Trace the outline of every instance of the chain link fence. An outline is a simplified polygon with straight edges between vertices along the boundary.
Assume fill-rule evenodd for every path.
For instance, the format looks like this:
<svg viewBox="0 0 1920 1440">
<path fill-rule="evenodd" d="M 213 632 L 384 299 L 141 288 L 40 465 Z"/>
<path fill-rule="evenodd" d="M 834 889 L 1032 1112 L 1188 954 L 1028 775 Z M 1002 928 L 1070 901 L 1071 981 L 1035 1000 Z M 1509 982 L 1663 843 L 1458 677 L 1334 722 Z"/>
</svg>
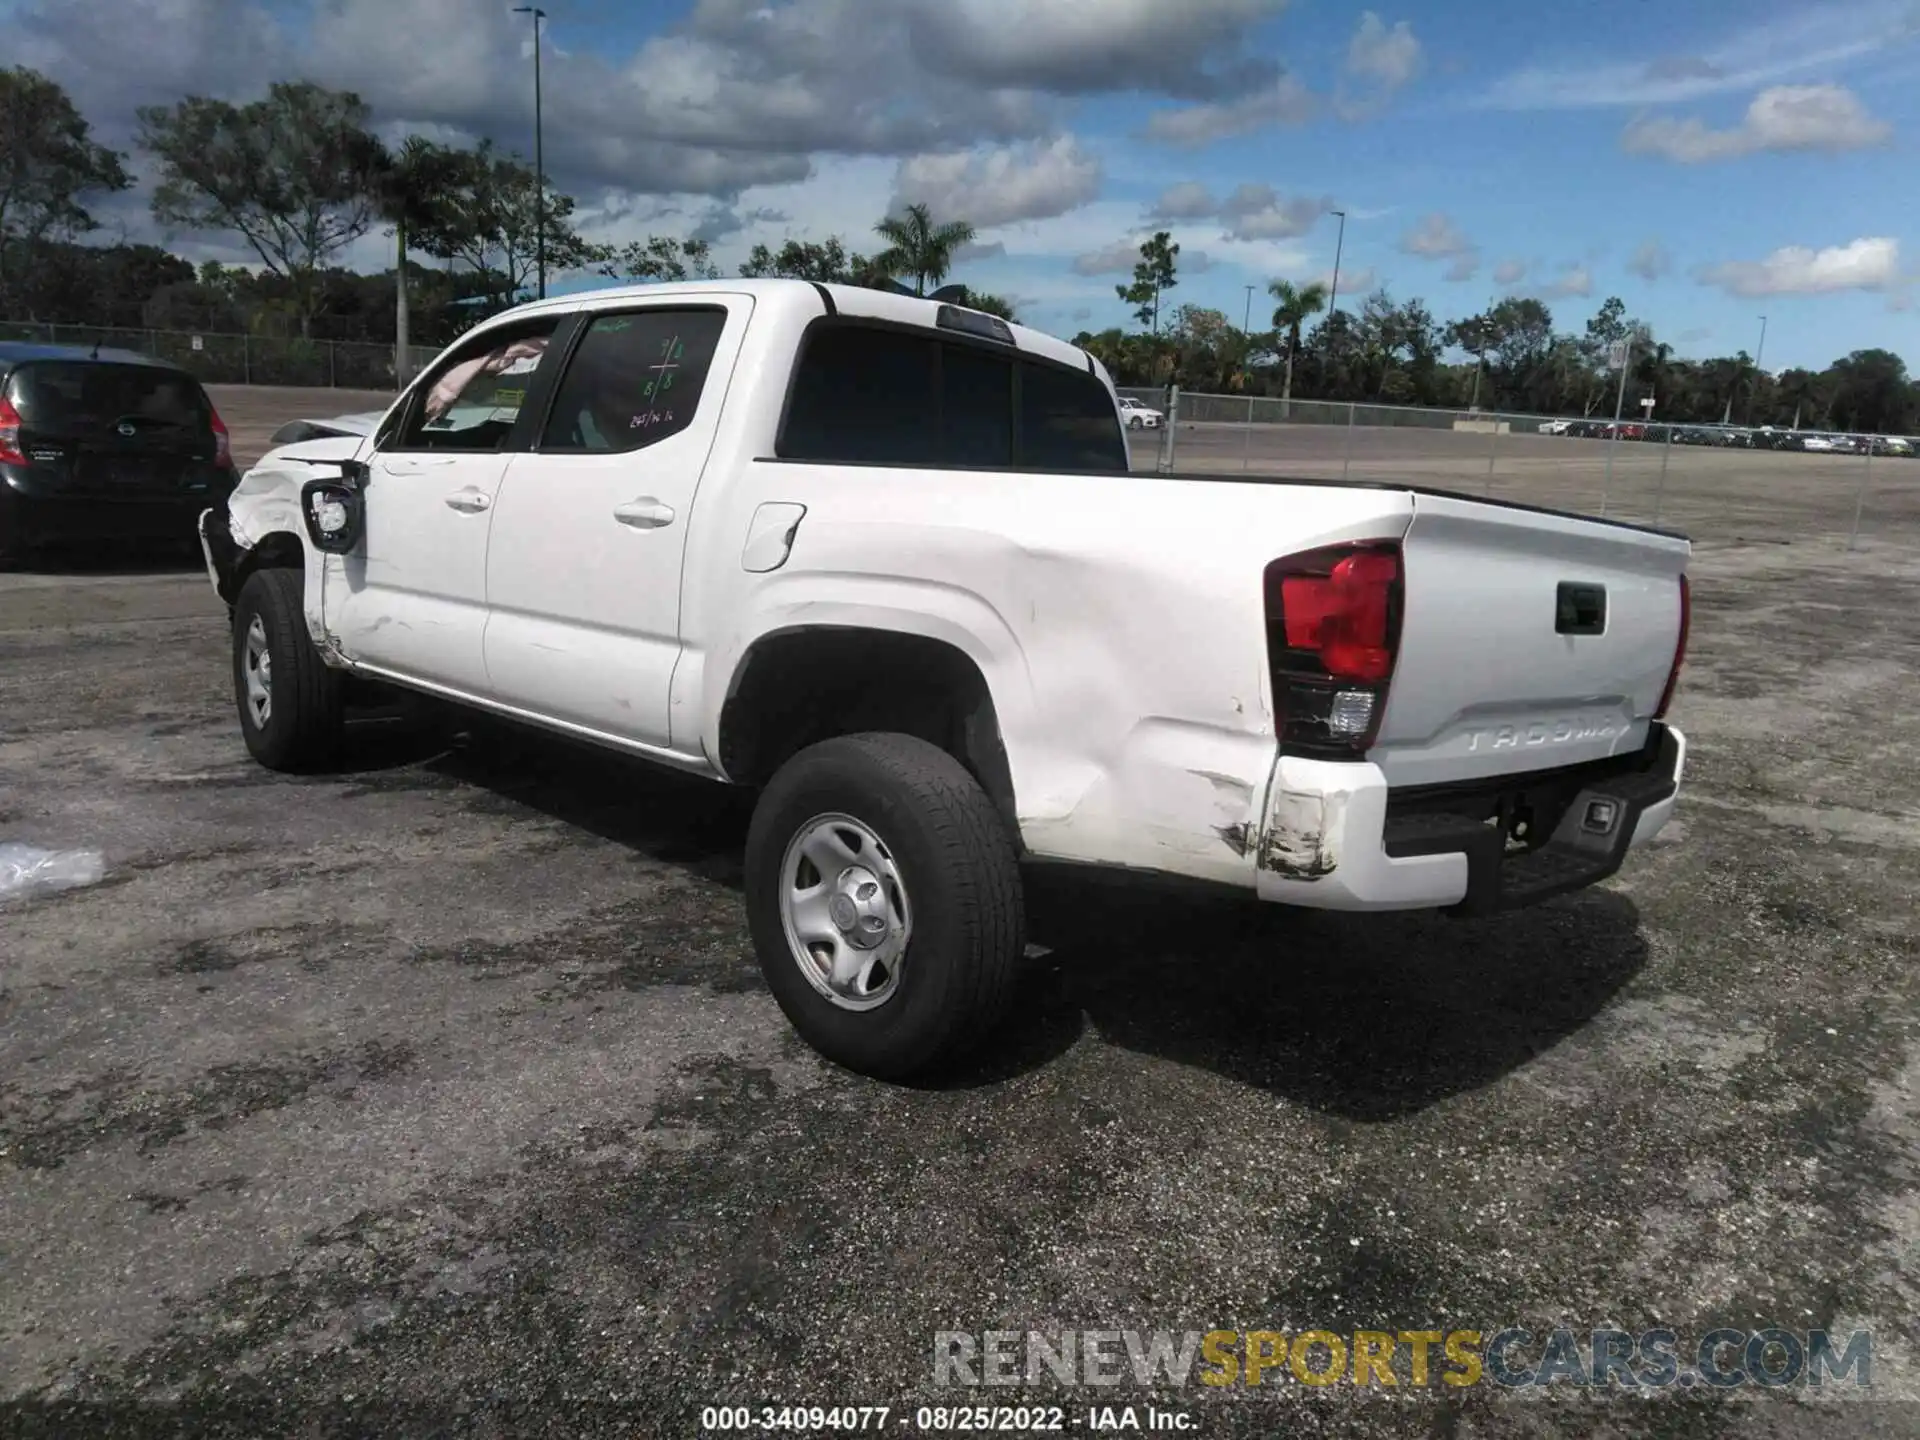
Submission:
<svg viewBox="0 0 1920 1440">
<path fill-rule="evenodd" d="M 130 350 L 181 367 L 207 383 L 396 390 L 394 344 L 145 329 L 113 328 L 43 322 L 0 322 L 0 341 Z M 413 346 L 408 349 L 409 377 L 425 366 L 440 352 L 440 347 Z"/>
<path fill-rule="evenodd" d="M 1762 429 L 1604 417 L 1569 417 L 1184 392 L 1161 388 L 1119 387 L 1119 394 L 1151 410 L 1128 428 L 1135 468 L 1194 473 L 1236 472 L 1419 485 L 1682 529 L 1702 540 L 1832 539 L 1852 548 L 1870 538 L 1920 548 L 1920 447 L 1912 437 Z"/>
</svg>

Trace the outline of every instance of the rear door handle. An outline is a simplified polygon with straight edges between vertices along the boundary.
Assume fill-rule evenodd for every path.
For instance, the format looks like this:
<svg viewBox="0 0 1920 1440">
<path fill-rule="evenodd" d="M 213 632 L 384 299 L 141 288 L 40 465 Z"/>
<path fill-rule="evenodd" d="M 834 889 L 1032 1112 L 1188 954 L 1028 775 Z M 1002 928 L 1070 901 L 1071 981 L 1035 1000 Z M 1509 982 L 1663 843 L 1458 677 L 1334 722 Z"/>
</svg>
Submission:
<svg viewBox="0 0 1920 1440">
<path fill-rule="evenodd" d="M 451 508 L 464 514 L 475 514 L 488 510 L 491 504 L 491 497 L 482 491 L 470 487 L 445 496 L 445 503 Z"/>
<path fill-rule="evenodd" d="M 617 506 L 612 514 L 618 522 L 636 529 L 658 528 L 671 524 L 675 517 L 675 510 L 653 497 L 642 497 Z"/>
</svg>

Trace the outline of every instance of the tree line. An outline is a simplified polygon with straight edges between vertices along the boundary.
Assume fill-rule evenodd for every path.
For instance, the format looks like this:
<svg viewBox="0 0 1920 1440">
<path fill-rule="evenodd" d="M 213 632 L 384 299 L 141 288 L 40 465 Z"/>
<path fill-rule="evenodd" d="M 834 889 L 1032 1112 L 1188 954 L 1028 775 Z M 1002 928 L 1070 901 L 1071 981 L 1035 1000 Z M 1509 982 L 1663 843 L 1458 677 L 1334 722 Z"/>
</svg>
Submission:
<svg viewBox="0 0 1920 1440">
<path fill-rule="evenodd" d="M 191 265 L 157 245 L 99 243 L 98 201 L 132 186 L 126 156 L 94 141 L 90 124 L 61 85 L 34 70 L 17 66 L 0 77 L 0 319 L 368 341 L 443 343 L 477 320 L 525 297 L 542 257 L 549 275 L 593 273 L 613 279 L 664 281 L 719 277 L 706 241 L 655 234 L 619 247 L 590 242 L 577 229 L 575 199 L 488 139 L 466 149 L 413 136 L 389 146 L 371 132 L 369 107 L 356 94 L 302 82 L 274 83 L 263 98 L 244 105 L 198 96 L 138 111 L 137 144 L 156 164 L 152 217 L 164 227 L 236 235 L 257 258 L 258 266 Z M 945 280 L 975 229 L 962 221 L 939 222 L 918 204 L 878 222 L 872 253 L 853 252 L 840 240 L 755 247 L 742 275 L 791 275 L 925 294 Z M 380 275 L 357 274 L 339 264 L 344 252 L 376 228 L 393 234 L 392 265 Z M 1013 318 L 1004 299 L 966 289 L 968 304 Z"/>
<path fill-rule="evenodd" d="M 1745 350 L 1713 359 L 1684 360 L 1618 297 L 1607 298 L 1579 330 L 1560 330 L 1546 303 L 1526 296 L 1501 300 L 1480 313 L 1442 325 L 1421 299 L 1396 300 L 1384 286 L 1361 298 L 1355 309 L 1330 308 L 1328 286 L 1278 280 L 1266 287 L 1273 308 L 1263 324 L 1235 327 L 1219 309 L 1166 302 L 1178 283 L 1180 246 L 1161 231 L 1141 243 L 1131 282 L 1115 287 L 1139 326 L 1081 333 L 1074 340 L 1100 357 L 1119 384 L 1324 401 L 1611 417 L 1617 405 L 1634 420 L 1648 413 L 1639 402 L 1651 397 L 1654 418 L 1680 423 L 1791 427 L 1900 434 L 1920 429 L 1920 387 L 1898 355 L 1883 349 L 1859 349 L 1818 371 L 1795 367 L 1775 375 L 1760 371 Z M 1611 351 L 1626 343 L 1625 387 Z"/>
<path fill-rule="evenodd" d="M 655 282 L 720 276 L 705 240 L 657 234 L 615 248 L 582 237 L 573 199 L 488 139 L 464 149 L 415 136 L 390 146 L 372 134 L 369 108 L 355 93 L 284 81 L 247 105 L 196 96 L 138 111 L 137 144 L 155 163 L 152 215 L 164 227 L 234 234 L 259 260 L 256 266 L 191 265 L 157 245 L 100 243 L 97 200 L 131 188 L 127 157 L 101 144 L 62 86 L 34 70 L 0 70 L 0 320 L 438 345 L 527 294 L 543 245 L 548 272 Z M 1325 285 L 1273 281 L 1270 315 L 1236 328 L 1220 309 L 1167 302 L 1179 285 L 1180 247 L 1165 230 L 1143 240 L 1130 281 L 1115 287 L 1137 324 L 1074 337 L 1104 361 L 1118 383 L 1311 400 L 1610 416 L 1617 401 L 1636 419 L 1650 396 L 1656 419 L 1903 433 L 1920 427 L 1920 387 L 1894 353 L 1859 349 L 1823 369 L 1764 374 L 1747 353 L 1688 361 L 1611 297 L 1577 330 L 1560 330 L 1542 300 L 1516 297 L 1443 325 L 1420 299 L 1398 300 L 1383 288 L 1336 309 Z M 975 228 L 916 205 L 873 226 L 874 248 L 862 253 L 840 238 L 755 246 L 738 272 L 747 277 L 784 276 L 928 294 L 950 276 Z M 375 228 L 393 234 L 392 265 L 375 275 L 342 266 L 343 253 Z M 1014 319 L 1006 300 L 962 286 L 968 304 Z M 1623 395 L 1608 353 L 1620 341 L 1633 342 Z"/>
</svg>

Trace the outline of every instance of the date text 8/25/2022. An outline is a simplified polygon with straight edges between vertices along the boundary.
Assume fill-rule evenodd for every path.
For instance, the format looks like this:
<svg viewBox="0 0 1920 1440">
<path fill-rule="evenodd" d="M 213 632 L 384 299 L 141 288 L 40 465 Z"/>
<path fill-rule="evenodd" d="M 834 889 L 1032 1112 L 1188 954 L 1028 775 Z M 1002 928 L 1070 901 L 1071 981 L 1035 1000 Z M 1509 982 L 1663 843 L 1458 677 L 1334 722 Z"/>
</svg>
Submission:
<svg viewBox="0 0 1920 1440">
<path fill-rule="evenodd" d="M 921 1433 L 1048 1433 L 1065 1431 L 1191 1433 L 1197 1430 L 1198 1418 L 1184 1410 L 1132 1405 L 1111 1405 L 1071 1409 L 1055 1405 L 982 1406 L 923 1406 L 910 1410 L 887 1406 L 733 1406 L 704 1407 L 699 1416 L 702 1433 L 867 1431 L 878 1432 L 902 1428 Z"/>
</svg>

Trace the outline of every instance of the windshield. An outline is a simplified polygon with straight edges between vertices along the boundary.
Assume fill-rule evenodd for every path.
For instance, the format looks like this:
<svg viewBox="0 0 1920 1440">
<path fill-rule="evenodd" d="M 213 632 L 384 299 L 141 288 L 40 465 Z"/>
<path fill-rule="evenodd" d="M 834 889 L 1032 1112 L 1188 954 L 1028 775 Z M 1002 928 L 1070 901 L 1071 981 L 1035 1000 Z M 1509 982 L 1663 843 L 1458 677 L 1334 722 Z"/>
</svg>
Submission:
<svg viewBox="0 0 1920 1440">
<path fill-rule="evenodd" d="M 120 423 L 140 427 L 203 429 L 209 422 L 209 407 L 198 382 L 186 374 L 154 366 L 78 361 L 34 361 L 17 368 L 7 385 L 7 397 L 27 427 L 42 434 L 83 435 L 106 430 Z"/>
</svg>

